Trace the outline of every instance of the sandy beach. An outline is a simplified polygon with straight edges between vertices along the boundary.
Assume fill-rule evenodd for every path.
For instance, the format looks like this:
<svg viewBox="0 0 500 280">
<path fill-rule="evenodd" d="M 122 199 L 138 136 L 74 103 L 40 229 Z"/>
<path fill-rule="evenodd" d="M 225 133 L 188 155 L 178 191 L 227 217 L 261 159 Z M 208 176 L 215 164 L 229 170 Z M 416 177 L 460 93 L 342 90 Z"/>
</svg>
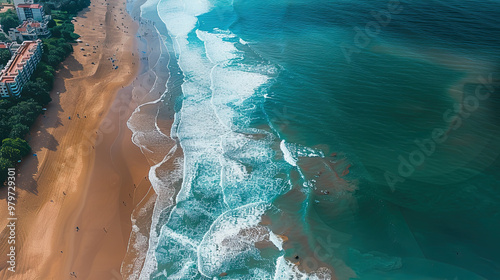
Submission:
<svg viewBox="0 0 500 280">
<path fill-rule="evenodd" d="M 44 116 L 40 116 L 27 138 L 36 156 L 26 157 L 17 169 L 16 242 L 17 265 L 15 274 L 6 270 L 7 250 L 7 211 L 0 211 L 0 226 L 3 230 L 1 236 L 0 279 L 70 279 L 76 277 L 80 279 L 121 279 L 120 269 L 127 250 L 132 225 L 131 216 L 133 210 L 156 198 L 147 177 L 150 163 L 131 141 L 132 133 L 127 128 L 127 120 L 147 92 L 134 90 L 133 83 L 140 71 L 140 60 L 135 36 L 138 26 L 125 11 L 125 3 L 117 0 L 93 0 L 89 8 L 80 13 L 75 23 L 75 33 L 81 35 L 82 42 L 74 46 L 74 54 L 67 59 L 56 76 L 55 86 L 51 95 L 53 99 Z M 6 207 L 6 190 L 2 189 L 0 207 Z"/>
</svg>

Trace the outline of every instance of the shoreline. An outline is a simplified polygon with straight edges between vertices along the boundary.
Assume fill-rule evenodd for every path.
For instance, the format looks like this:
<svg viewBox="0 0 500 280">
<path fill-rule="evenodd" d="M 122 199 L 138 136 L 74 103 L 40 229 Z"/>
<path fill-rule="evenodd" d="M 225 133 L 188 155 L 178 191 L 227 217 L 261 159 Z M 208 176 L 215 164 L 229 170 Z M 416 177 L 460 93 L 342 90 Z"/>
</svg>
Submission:
<svg viewBox="0 0 500 280">
<path fill-rule="evenodd" d="M 162 218 L 162 211 L 173 203 L 172 199 L 182 184 L 183 152 L 177 140 L 170 135 L 175 124 L 175 103 L 179 95 L 177 79 L 175 69 L 169 69 L 173 58 L 169 44 L 164 41 L 170 38 L 161 34 L 160 30 L 165 31 L 161 20 L 157 15 L 154 4 L 142 10 L 144 18 L 137 9 L 140 5 L 136 4 L 130 13 L 140 24 L 138 35 L 140 44 L 144 46 L 141 69 L 141 73 L 135 82 L 134 95 L 143 96 L 141 103 L 134 112 L 129 120 L 128 127 L 133 133 L 133 143 L 139 147 L 150 163 L 149 179 L 151 183 L 151 188 L 132 214 L 133 229 L 130 237 L 127 254 L 122 265 L 122 273 L 123 279 L 136 279 L 147 276 L 156 263 L 153 258 L 158 240 L 159 231 L 158 224 Z"/>
<path fill-rule="evenodd" d="M 88 42 L 91 46 L 74 45 L 75 52 L 67 58 L 58 72 L 51 96 L 53 100 L 47 107 L 46 114 L 39 117 L 32 128 L 28 140 L 38 157 L 28 156 L 18 167 L 18 182 L 17 268 L 15 274 L 5 270 L 6 253 L 1 256 L 0 278 L 17 279 L 66 279 L 71 272 L 83 279 L 110 279 L 120 277 L 120 269 L 125 256 L 132 227 L 131 215 L 146 195 L 152 197 L 147 176 L 150 165 L 144 156 L 131 140 L 132 133 L 127 127 L 128 118 L 138 105 L 137 100 L 133 100 L 133 81 L 139 74 L 140 61 L 138 57 L 136 33 L 139 27 L 126 12 L 125 2 L 96 0 L 78 14 L 74 32 L 80 34 L 84 43 Z M 0 222 L 3 228 L 1 240 L 6 236 L 5 219 L 3 212 Z M 120 69 L 113 69 L 108 57 L 115 57 Z M 93 43 L 98 45 L 95 54 L 88 50 L 80 51 L 80 47 L 91 48 Z M 6 252 L 6 240 L 2 240 L 2 252 Z M 1 201 L 3 208 L 7 201 Z"/>
</svg>

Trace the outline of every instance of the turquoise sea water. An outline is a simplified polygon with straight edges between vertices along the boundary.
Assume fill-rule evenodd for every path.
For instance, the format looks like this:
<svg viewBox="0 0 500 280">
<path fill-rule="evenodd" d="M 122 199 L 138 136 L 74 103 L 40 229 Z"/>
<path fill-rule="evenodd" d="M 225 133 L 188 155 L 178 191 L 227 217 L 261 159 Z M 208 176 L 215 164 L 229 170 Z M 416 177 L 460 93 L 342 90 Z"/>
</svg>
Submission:
<svg viewBox="0 0 500 280">
<path fill-rule="evenodd" d="M 173 55 L 165 70 L 172 72 L 169 91 L 181 90 L 172 136 L 178 138 L 184 152 L 183 186 L 175 198 L 175 206 L 163 210 L 164 219 L 157 225 L 160 235 L 147 271 L 142 274 L 147 279 L 210 279 L 226 273 L 225 279 L 500 279 L 500 178 L 499 174 L 500 134 L 499 62 L 500 56 L 500 2 L 471 0 L 431 1 L 393 1 L 367 0 L 315 1 L 296 0 L 260 1 L 161 0 L 143 7 L 143 17 L 160 20 L 157 25 Z"/>
</svg>

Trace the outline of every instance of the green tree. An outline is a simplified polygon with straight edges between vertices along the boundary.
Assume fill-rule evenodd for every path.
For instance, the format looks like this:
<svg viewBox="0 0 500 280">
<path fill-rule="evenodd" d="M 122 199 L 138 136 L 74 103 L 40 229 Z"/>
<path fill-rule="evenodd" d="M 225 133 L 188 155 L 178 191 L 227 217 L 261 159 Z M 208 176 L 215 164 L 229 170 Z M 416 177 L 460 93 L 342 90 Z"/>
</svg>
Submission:
<svg viewBox="0 0 500 280">
<path fill-rule="evenodd" d="M 9 10 L 4 13 L 0 14 L 0 24 L 2 25 L 3 29 L 3 31 L 7 33 L 10 28 L 14 28 L 18 26 L 19 25 L 19 21 L 16 13 L 12 10 Z"/>
<path fill-rule="evenodd" d="M 48 64 L 55 67 L 56 66 L 61 62 L 60 59 L 61 57 L 56 55 L 50 54 L 49 54 L 47 58 L 47 60 Z"/>
<path fill-rule="evenodd" d="M 0 182 L 5 182 L 8 176 L 7 171 L 8 173 L 8 168 L 13 167 L 14 165 L 12 162 L 5 158 L 1 157 L 0 158 Z"/>
<path fill-rule="evenodd" d="M 23 114 L 14 114 L 16 115 L 11 115 L 8 120 L 8 123 L 11 127 L 17 124 L 30 125 L 31 123 L 31 119 L 27 116 Z"/>
<path fill-rule="evenodd" d="M 1 157 L 6 159 L 10 161 L 11 162 L 16 162 L 21 159 L 21 153 L 19 149 L 14 148 L 10 146 L 5 146 L 2 145 L 1 149 L 0 147 L 0 153 Z"/>
<path fill-rule="evenodd" d="M 34 81 L 28 81 L 25 85 L 23 89 L 23 93 L 29 94 L 33 94 L 39 91 L 47 91 L 49 87 L 47 83 L 42 79 L 40 78 L 38 78 Z"/>
<path fill-rule="evenodd" d="M 10 133 L 11 129 L 11 127 L 6 120 L 2 118 L 0 121 L 0 139 L 3 139 L 8 137 Z"/>
<path fill-rule="evenodd" d="M 21 124 L 17 124 L 13 126 L 9 135 L 10 138 L 24 138 L 24 137 L 29 131 L 29 127 L 25 125 Z"/>
<path fill-rule="evenodd" d="M 4 65 L 4 67 L 11 58 L 12 57 L 10 51 L 7 49 L 0 49 L 0 65 Z M 2 34 L 1 32 L 0 34 Z"/>
<path fill-rule="evenodd" d="M 31 149 L 31 148 L 28 143 L 24 140 L 20 138 L 13 139 L 11 138 L 7 138 L 2 141 L 2 147 L 11 147 L 20 151 L 20 155 L 23 156 L 25 156 L 30 153 Z"/>
<path fill-rule="evenodd" d="M 10 108 L 13 104 L 12 104 L 11 100 L 7 99 L 0 99 L 0 109 L 6 109 Z"/>
<path fill-rule="evenodd" d="M 0 41 L 5 42 L 11 42 L 11 40 L 4 34 L 6 33 L 0 32 Z"/>
<path fill-rule="evenodd" d="M 48 28 L 52 28 L 57 26 L 57 23 L 52 19 L 48 22 L 47 26 Z"/>
<path fill-rule="evenodd" d="M 61 33 L 60 29 L 56 27 L 56 28 L 51 29 L 52 36 L 56 38 L 57 38 L 61 37 Z"/>
<path fill-rule="evenodd" d="M 26 125 L 30 125 L 37 117 L 40 113 L 42 108 L 39 104 L 32 99 L 20 102 L 6 111 L 12 116 L 9 120 L 10 124 L 13 125 L 20 123 Z"/>
<path fill-rule="evenodd" d="M 39 78 L 38 77 L 35 81 L 31 81 L 27 82 L 23 89 L 22 96 L 25 97 L 32 98 L 34 101 L 43 106 L 47 105 L 51 100 L 50 93 L 50 86 L 43 79 Z"/>
</svg>

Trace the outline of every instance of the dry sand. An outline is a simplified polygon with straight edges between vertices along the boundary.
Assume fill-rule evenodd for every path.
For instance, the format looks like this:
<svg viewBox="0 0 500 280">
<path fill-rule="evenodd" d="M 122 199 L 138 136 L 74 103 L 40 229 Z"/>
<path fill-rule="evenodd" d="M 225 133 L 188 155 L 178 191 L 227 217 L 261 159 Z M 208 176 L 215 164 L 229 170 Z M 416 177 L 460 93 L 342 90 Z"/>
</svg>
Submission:
<svg viewBox="0 0 500 280">
<path fill-rule="evenodd" d="M 134 80 L 139 68 L 135 37 L 137 26 L 125 11 L 125 3 L 117 0 L 92 0 L 91 6 L 80 14 L 75 23 L 75 32 L 82 36 L 83 43 L 74 46 L 75 52 L 63 63 L 63 67 L 57 75 L 51 103 L 44 117 L 38 119 L 31 132 L 29 142 L 37 156 L 30 156 L 18 167 L 16 215 L 18 219 L 16 233 L 17 264 L 15 273 L 7 271 L 7 246 L 6 211 L 0 210 L 0 226 L 3 230 L 0 239 L 0 279 L 73 279 L 70 273 L 74 272 L 78 279 L 121 279 L 120 266 L 125 255 L 131 228 L 130 215 L 146 194 L 151 197 L 150 183 L 146 180 L 149 164 L 139 150 L 130 140 L 131 133 L 126 127 L 126 121 L 137 104 L 128 85 Z M 6 190 L 2 189 L 0 193 L 0 209 L 6 209 Z M 110 57 L 114 58 L 117 69 L 113 69 Z"/>
</svg>

